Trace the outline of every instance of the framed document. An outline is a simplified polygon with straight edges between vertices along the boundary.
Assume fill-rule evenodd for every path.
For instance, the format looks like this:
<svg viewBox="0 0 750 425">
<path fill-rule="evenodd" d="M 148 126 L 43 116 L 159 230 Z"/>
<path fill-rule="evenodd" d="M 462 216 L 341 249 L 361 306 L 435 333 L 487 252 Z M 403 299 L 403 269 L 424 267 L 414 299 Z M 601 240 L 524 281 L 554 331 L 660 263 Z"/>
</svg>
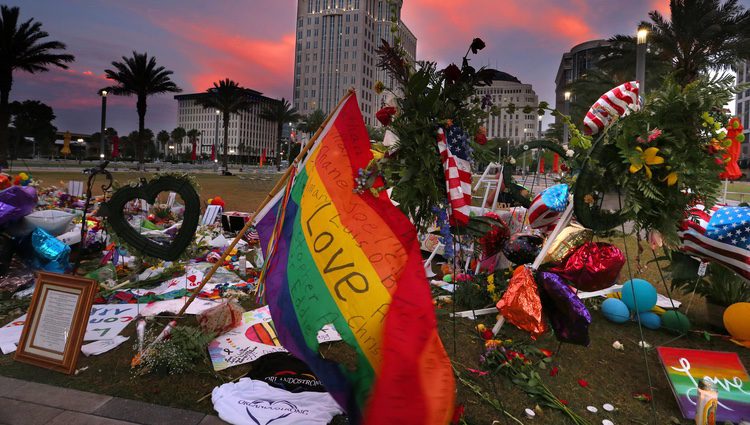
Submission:
<svg viewBox="0 0 750 425">
<path fill-rule="evenodd" d="M 75 370 L 97 285 L 93 279 L 43 272 L 39 272 L 36 285 L 28 311 L 26 320 L 14 359 L 23 362 L 69 374 Z"/>
</svg>

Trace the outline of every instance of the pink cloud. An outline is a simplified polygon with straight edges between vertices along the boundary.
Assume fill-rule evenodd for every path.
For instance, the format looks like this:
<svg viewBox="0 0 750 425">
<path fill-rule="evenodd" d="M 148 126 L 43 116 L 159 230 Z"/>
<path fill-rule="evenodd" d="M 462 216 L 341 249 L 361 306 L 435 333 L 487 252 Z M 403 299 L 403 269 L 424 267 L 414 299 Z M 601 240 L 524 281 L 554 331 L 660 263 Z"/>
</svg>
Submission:
<svg viewBox="0 0 750 425">
<path fill-rule="evenodd" d="M 187 79 L 194 91 L 203 91 L 212 86 L 213 82 L 226 78 L 232 79 L 246 87 L 262 91 L 269 91 L 273 94 L 287 93 L 292 86 L 295 42 L 294 33 L 286 33 L 275 39 L 267 39 L 251 37 L 228 32 L 222 26 L 203 23 L 199 24 L 175 17 L 155 21 L 156 24 L 169 31 L 174 31 L 174 35 L 180 39 L 178 46 L 196 63 L 194 69 L 187 72 Z M 200 49 L 200 54 L 195 53 Z"/>
<path fill-rule="evenodd" d="M 422 43 L 418 43 L 420 50 L 429 43 L 428 47 L 418 55 L 431 57 L 444 49 L 446 45 L 454 45 L 457 40 L 464 40 L 467 45 L 472 38 L 477 36 L 486 38 L 492 43 L 491 36 L 499 33 L 520 33 L 540 39 L 546 39 L 556 43 L 571 45 L 601 36 L 598 32 L 592 28 L 586 16 L 588 6 L 585 1 L 575 0 L 566 8 L 555 3 L 537 0 L 507 0 L 500 2 L 489 0 L 460 0 L 451 2 L 448 8 L 443 0 L 413 0 L 404 3 L 403 18 Z"/>
<path fill-rule="evenodd" d="M 669 0 L 652 0 L 650 6 L 649 11 L 653 10 L 657 10 L 663 15 L 669 17 L 671 13 L 669 5 Z"/>
</svg>

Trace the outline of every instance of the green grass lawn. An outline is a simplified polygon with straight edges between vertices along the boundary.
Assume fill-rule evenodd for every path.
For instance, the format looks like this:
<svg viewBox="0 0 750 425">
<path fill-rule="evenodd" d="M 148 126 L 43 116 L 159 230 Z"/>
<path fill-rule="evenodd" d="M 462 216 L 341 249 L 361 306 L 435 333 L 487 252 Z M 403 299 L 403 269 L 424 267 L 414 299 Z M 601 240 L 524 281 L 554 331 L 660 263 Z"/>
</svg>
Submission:
<svg viewBox="0 0 750 425">
<path fill-rule="evenodd" d="M 208 199 L 220 195 L 226 203 L 226 211 L 254 211 L 273 187 L 281 174 L 266 174 L 262 175 L 266 180 L 253 179 L 246 175 L 223 176 L 206 173 L 197 173 L 192 175 L 196 180 L 200 188 L 199 193 L 201 201 L 205 204 Z M 56 186 L 61 187 L 67 187 L 67 181 L 74 180 L 85 181 L 87 177 L 81 173 L 65 171 L 32 171 L 32 177 L 40 182 L 40 187 Z M 113 177 L 118 184 L 125 184 L 136 181 L 142 177 L 148 178 L 154 175 L 153 173 L 121 172 L 113 172 Z M 94 186 L 95 195 L 101 194 L 100 186 L 105 182 L 104 177 L 98 177 Z"/>
</svg>

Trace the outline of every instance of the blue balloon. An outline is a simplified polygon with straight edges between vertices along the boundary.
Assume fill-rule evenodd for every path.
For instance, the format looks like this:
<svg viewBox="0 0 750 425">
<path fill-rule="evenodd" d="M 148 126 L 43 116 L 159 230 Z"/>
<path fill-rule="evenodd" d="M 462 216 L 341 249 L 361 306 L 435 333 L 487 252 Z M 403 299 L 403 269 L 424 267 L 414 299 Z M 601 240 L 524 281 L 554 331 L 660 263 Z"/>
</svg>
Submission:
<svg viewBox="0 0 750 425">
<path fill-rule="evenodd" d="M 602 314 L 609 320 L 615 323 L 624 323 L 630 319 L 630 312 L 627 306 L 621 300 L 614 298 L 608 298 L 602 303 L 601 308 Z"/>
<path fill-rule="evenodd" d="M 631 311 L 635 312 L 637 306 L 637 311 L 642 312 L 646 312 L 650 310 L 656 305 L 657 297 L 657 293 L 652 284 L 645 280 L 636 278 L 625 282 L 621 290 L 622 300 Z"/>
<path fill-rule="evenodd" d="M 645 327 L 649 329 L 654 330 L 661 328 L 661 317 L 655 313 L 651 312 L 642 312 L 644 313 L 639 313 L 641 324 Z"/>
</svg>

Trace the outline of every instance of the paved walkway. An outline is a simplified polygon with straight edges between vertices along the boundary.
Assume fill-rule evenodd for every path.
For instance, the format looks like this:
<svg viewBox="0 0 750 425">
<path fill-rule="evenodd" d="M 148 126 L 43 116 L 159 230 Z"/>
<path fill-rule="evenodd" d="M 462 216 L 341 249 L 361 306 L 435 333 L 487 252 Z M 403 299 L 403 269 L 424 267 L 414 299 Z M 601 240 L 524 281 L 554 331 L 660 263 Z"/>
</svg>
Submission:
<svg viewBox="0 0 750 425">
<path fill-rule="evenodd" d="M 227 424 L 215 416 L 192 411 L 167 407 L 131 400 L 14 379 L 0 376 L 0 425 L 39 425 L 43 424 L 64 425 L 217 425 Z"/>
</svg>

